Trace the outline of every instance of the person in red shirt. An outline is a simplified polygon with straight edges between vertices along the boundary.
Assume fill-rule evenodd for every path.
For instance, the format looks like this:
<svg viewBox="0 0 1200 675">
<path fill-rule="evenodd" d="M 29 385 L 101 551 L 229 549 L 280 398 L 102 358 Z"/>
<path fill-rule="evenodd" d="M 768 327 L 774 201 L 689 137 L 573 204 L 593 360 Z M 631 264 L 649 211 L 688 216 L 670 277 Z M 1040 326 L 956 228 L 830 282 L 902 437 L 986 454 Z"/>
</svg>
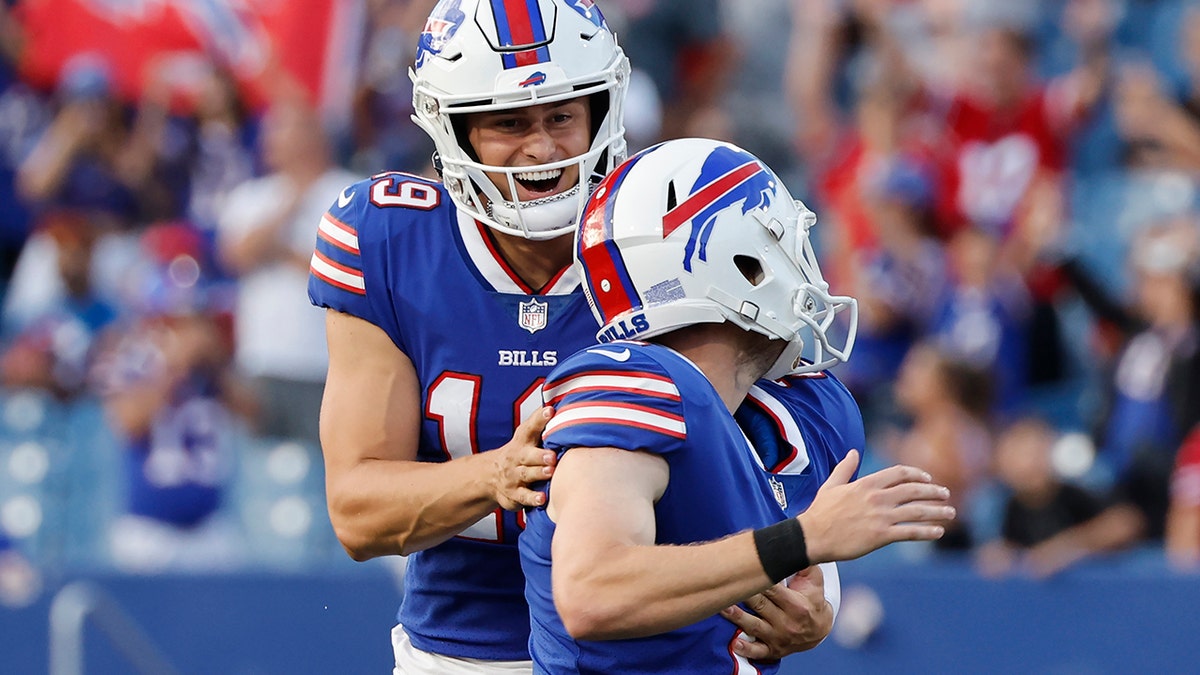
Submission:
<svg viewBox="0 0 1200 675">
<path fill-rule="evenodd" d="M 1030 70 L 1032 44 L 1028 36 L 1010 27 L 992 27 L 980 34 L 975 75 L 950 102 L 946 115 L 946 143 L 940 157 L 944 180 L 939 206 L 944 226 L 954 229 L 966 222 L 1008 234 L 1021 216 L 1022 201 L 1034 186 L 1046 181 L 1056 182 L 1065 162 L 1065 137 L 1074 115 L 1056 86 L 1039 86 Z"/>
</svg>

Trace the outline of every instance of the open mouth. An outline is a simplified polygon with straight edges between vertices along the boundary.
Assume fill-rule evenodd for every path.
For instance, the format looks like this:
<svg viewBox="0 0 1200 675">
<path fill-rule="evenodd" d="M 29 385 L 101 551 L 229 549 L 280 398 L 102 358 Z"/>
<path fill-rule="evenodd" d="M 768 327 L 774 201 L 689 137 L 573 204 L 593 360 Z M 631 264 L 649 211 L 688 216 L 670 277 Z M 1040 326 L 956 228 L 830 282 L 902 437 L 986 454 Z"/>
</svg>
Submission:
<svg viewBox="0 0 1200 675">
<path fill-rule="evenodd" d="M 515 173 L 514 177 L 519 186 L 533 199 L 547 196 L 554 193 L 564 172 L 561 168 L 552 170 Z"/>
</svg>

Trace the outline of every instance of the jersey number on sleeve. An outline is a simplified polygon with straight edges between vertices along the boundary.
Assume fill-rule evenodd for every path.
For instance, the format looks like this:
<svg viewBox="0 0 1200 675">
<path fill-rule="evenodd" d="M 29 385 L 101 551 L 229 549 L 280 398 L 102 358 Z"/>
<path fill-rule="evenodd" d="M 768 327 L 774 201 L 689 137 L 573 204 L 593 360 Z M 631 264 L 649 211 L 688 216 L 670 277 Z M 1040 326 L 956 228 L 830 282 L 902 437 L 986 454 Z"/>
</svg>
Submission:
<svg viewBox="0 0 1200 675">
<path fill-rule="evenodd" d="M 440 194 L 436 188 L 428 184 L 412 180 L 403 180 L 404 174 L 386 174 L 371 185 L 370 198 L 373 204 L 380 207 L 396 207 L 415 208 L 425 210 L 432 210 L 440 204 Z"/>
<path fill-rule="evenodd" d="M 443 447 L 450 460 L 480 453 L 477 437 L 477 423 L 482 376 L 445 371 L 430 387 L 426 405 L 426 416 L 438 422 Z M 468 539 L 491 542 L 503 541 L 502 524 L 502 509 L 497 509 L 467 528 L 457 536 Z M 513 428 L 541 405 L 543 378 L 537 378 L 513 404 Z"/>
</svg>

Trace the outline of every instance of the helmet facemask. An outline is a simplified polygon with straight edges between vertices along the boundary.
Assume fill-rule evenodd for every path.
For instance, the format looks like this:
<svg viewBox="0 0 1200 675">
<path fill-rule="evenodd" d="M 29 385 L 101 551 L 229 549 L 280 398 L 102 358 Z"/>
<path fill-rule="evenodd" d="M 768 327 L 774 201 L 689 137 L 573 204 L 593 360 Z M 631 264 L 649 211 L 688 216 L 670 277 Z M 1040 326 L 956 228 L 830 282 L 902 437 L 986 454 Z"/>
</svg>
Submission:
<svg viewBox="0 0 1200 675">
<path fill-rule="evenodd" d="M 773 380 L 791 374 L 822 371 L 848 359 L 857 327 L 857 300 L 847 296 L 832 296 L 821 274 L 809 236 L 809 230 L 816 222 L 815 214 L 797 199 L 790 206 L 756 209 L 740 217 L 754 219 L 761 227 L 742 234 L 751 243 L 750 252 L 733 255 L 732 261 L 752 288 L 733 296 L 719 285 L 710 285 L 707 296 L 721 307 L 725 318 L 745 329 L 787 342 L 786 346 L 764 377 Z M 849 310 L 849 326 L 846 339 L 838 346 L 834 344 L 830 332 L 838 314 Z M 806 334 L 812 347 L 812 360 L 803 360 Z"/>
</svg>

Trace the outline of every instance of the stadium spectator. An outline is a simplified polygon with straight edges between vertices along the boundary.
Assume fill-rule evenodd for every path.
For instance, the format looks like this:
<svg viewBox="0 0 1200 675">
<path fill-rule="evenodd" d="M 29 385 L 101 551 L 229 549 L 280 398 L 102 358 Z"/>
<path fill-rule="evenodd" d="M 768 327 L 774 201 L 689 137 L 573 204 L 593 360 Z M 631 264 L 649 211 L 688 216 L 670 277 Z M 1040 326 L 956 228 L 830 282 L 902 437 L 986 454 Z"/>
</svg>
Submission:
<svg viewBox="0 0 1200 675">
<path fill-rule="evenodd" d="M 219 216 L 218 247 L 222 261 L 239 282 L 235 314 L 236 362 L 240 371 L 252 378 L 259 393 L 259 416 L 254 431 L 261 436 L 299 439 L 316 447 L 319 442 L 318 419 L 328 357 L 322 334 L 322 314 L 307 304 L 304 291 L 312 248 L 324 209 L 342 188 L 358 177 L 337 166 L 314 110 L 297 95 L 276 100 L 263 117 L 261 142 L 264 160 L 271 173 L 234 187 Z"/>
<path fill-rule="evenodd" d="M 934 317 L 947 290 L 947 262 L 943 247 L 934 237 L 932 181 L 924 166 L 898 158 L 881 164 L 876 175 L 868 179 L 865 206 L 877 235 L 877 245 L 862 249 L 848 258 L 850 287 L 859 304 L 860 316 L 853 358 L 839 369 L 847 384 L 863 404 L 869 416 L 876 417 L 891 408 L 889 387 L 883 385 L 894 380 L 904 356 L 913 345 L 932 330 Z"/>
<path fill-rule="evenodd" d="M 1113 326 L 1121 335 L 1120 351 L 1111 367 L 1106 404 L 1097 419 L 1097 443 L 1102 461 L 1114 472 L 1121 498 L 1137 506 L 1144 515 L 1146 537 L 1161 540 L 1168 503 L 1169 477 L 1185 433 L 1200 421 L 1200 319 L 1196 286 L 1200 283 L 1197 266 L 1200 255 L 1200 233 L 1193 216 L 1189 215 L 1147 225 L 1129 250 L 1129 261 L 1134 277 L 1132 302 L 1128 305 L 1112 298 L 1104 286 L 1093 279 L 1087 266 L 1075 259 L 1067 259 L 1061 267 L 1095 315 L 1105 324 Z"/>
<path fill-rule="evenodd" d="M 205 55 L 186 52 L 160 59 L 147 76 L 138 112 L 139 137 L 151 140 L 163 165 L 169 166 L 174 174 L 171 218 L 187 218 L 211 241 L 215 239 L 220 211 L 233 188 L 253 178 L 256 172 L 257 117 L 247 107 L 233 75 L 228 69 Z"/>
<path fill-rule="evenodd" d="M 130 109 L 120 101 L 112 90 L 111 67 L 104 56 L 94 53 L 76 55 L 64 65 L 56 94 L 57 108 L 52 121 L 19 169 L 17 186 L 21 197 L 40 211 L 55 209 L 83 209 L 97 225 L 121 229 L 139 225 L 149 214 L 152 195 L 158 192 L 153 154 L 157 148 L 153 140 L 137 137 Z"/>
<path fill-rule="evenodd" d="M 663 106 L 660 136 L 667 138 L 703 135 L 705 127 L 717 126 L 726 130 L 726 121 L 720 107 L 720 94 L 731 73 L 734 59 L 733 44 L 721 21 L 720 1 L 716 0 L 615 0 L 623 10 L 628 23 L 622 36 L 631 60 L 653 83 Z"/>
<path fill-rule="evenodd" d="M 45 97 L 19 78 L 17 68 L 23 47 L 23 35 L 20 25 L 13 20 L 7 4 L 0 4 L 0 300 L 16 265 L 22 247 L 30 232 L 32 216 L 29 206 L 18 194 L 16 185 L 18 168 L 30 150 L 38 134 L 47 123 L 48 107 Z"/>
<path fill-rule="evenodd" d="M 64 290 L 63 299 L 45 307 L 15 334 L 0 358 L 0 383 L 9 388 L 35 388 L 47 391 L 62 399 L 69 399 L 86 391 L 87 379 L 98 344 L 102 344 L 105 331 L 118 316 L 117 308 L 97 295 L 93 287 L 93 256 L 98 232 L 79 214 L 59 212 L 43 218 L 42 228 L 56 245 L 58 278 Z"/>
<path fill-rule="evenodd" d="M 113 93 L 110 67 L 105 57 L 90 52 L 74 56 L 65 64 L 55 95 L 56 108 L 54 116 L 18 169 L 17 180 L 18 195 L 34 212 L 34 231 L 22 250 L 4 302 L 4 324 L 9 330 L 24 328 L 34 318 L 42 315 L 46 308 L 61 304 L 67 291 L 57 273 L 58 245 L 48 230 L 39 227 L 43 218 L 54 218 L 60 211 L 79 215 L 97 232 L 93 252 L 93 287 L 96 294 L 109 303 L 118 304 L 126 279 L 125 271 L 137 261 L 137 232 L 157 210 L 156 196 L 170 192 L 162 176 L 157 173 L 156 147 L 133 123 L 130 110 Z"/>
<path fill-rule="evenodd" d="M 240 529 L 220 511 L 234 464 L 235 414 L 248 409 L 246 388 L 238 382 L 230 365 L 230 346 L 219 325 L 215 297 L 206 286 L 195 255 L 199 238 L 196 233 L 180 227 L 170 232 L 151 228 L 143 241 L 164 251 L 177 247 L 157 247 L 154 237 L 175 238 L 187 251 L 149 268 L 141 280 L 137 314 L 97 362 L 94 376 L 110 423 L 124 443 L 125 512 L 110 527 L 111 560 L 122 571 L 154 573 L 171 570 L 197 572 L 234 569 L 245 561 Z"/>
<path fill-rule="evenodd" d="M 1126 162 L 1126 146 L 1120 135 L 1115 114 L 1119 76 L 1129 52 L 1124 48 L 1130 37 L 1122 22 L 1130 14 L 1123 11 L 1123 4 L 1106 0 L 1068 0 L 1059 4 L 1062 10 L 1048 12 L 1039 35 L 1041 39 L 1038 58 L 1043 73 L 1051 77 L 1058 90 L 1078 96 L 1085 111 L 1070 139 L 1068 150 L 1071 171 L 1077 176 L 1092 177 L 1118 169 Z"/>
<path fill-rule="evenodd" d="M 884 439 L 888 456 L 893 461 L 918 467 L 929 472 L 934 480 L 950 489 L 952 503 L 960 514 L 936 545 L 944 550 L 965 550 L 972 547 L 969 506 L 987 474 L 992 446 L 989 418 L 991 382 L 988 373 L 929 343 L 920 343 L 911 349 L 903 361 L 895 386 L 895 398 L 901 410 L 911 416 L 911 427 L 891 433 Z"/>
<path fill-rule="evenodd" d="M 416 49 L 416 41 L 435 1 L 431 0 L 382 0 L 372 3 L 363 54 L 361 82 L 354 100 L 348 165 L 361 175 L 371 175 L 385 169 L 405 170 L 423 174 L 433 171 L 430 160 L 433 149 L 428 137 L 409 121 L 412 114 L 412 83 L 407 74 L 407 68 Z"/>
<path fill-rule="evenodd" d="M 1008 367 L 1001 372 L 1013 373 L 998 382 L 998 402 L 1003 409 L 1011 402 L 1013 379 L 1037 384 L 1057 382 L 1064 377 L 1060 323 L 1052 305 L 1062 284 L 1036 255 L 1038 242 L 1048 239 L 1063 222 L 1063 173 L 1067 162 L 1068 144 L 1084 118 L 1095 106 L 1102 90 L 1095 82 L 1104 75 L 1089 63 L 1046 83 L 1038 81 L 1031 66 L 1036 44 L 1027 28 L 999 24 L 987 25 L 975 35 L 978 47 L 973 54 L 971 75 L 951 101 L 945 117 L 949 150 L 940 156 L 943 178 L 940 196 L 940 210 L 944 229 L 949 233 L 968 226 L 984 229 L 997 238 L 1000 256 L 1019 273 L 1030 292 L 1028 323 L 1020 333 L 1022 359 L 1020 369 Z"/>
<path fill-rule="evenodd" d="M 1078 486 L 1061 481 L 1051 464 L 1051 455 L 1058 433 L 1043 421 L 1033 418 L 1021 418 L 999 435 L 993 461 L 997 476 L 1010 493 L 1004 508 L 1001 539 L 982 544 L 976 554 L 977 567 L 987 576 L 999 576 L 1016 570 L 1038 578 L 1049 577 L 1089 557 L 1122 549 L 1136 541 L 1140 534 L 1141 518 L 1132 507 L 1122 504 L 1107 506 L 1101 498 Z"/>
<path fill-rule="evenodd" d="M 1200 9 L 1192 4 L 1183 10 L 1177 54 L 1183 76 L 1178 84 L 1156 70 L 1148 59 L 1123 67 L 1118 77 L 1116 115 L 1119 131 L 1125 143 L 1127 165 L 1133 168 L 1195 172 L 1200 166 Z"/>
<path fill-rule="evenodd" d="M 801 124 L 799 146 L 818 159 L 818 196 L 832 209 L 829 215 L 845 227 L 834 229 L 832 279 L 840 280 L 848 258 L 876 245 L 877 230 L 864 206 L 865 182 L 877 166 L 902 158 L 931 165 L 939 235 L 947 239 L 964 227 L 982 228 L 997 238 L 999 255 L 1020 274 L 1033 299 L 1026 325 L 1011 337 L 1040 347 L 1032 359 L 1022 361 L 1021 370 L 1007 368 L 999 402 L 1009 399 L 1009 380 L 1053 383 L 1063 377 L 1060 328 L 1053 304 L 1060 284 L 1040 266 L 1035 246 L 1064 221 L 1038 213 L 1044 206 L 1062 203 L 1060 179 L 1069 137 L 1098 98 L 1097 73 L 1084 67 L 1043 85 L 1033 76 L 1030 60 L 1034 44 L 1022 22 L 1028 12 L 988 11 L 981 17 L 967 17 L 966 3 L 947 3 L 936 11 L 924 5 L 865 1 L 837 11 L 820 2 L 801 9 L 793 53 L 796 63 L 791 85 Z M 842 135 L 839 109 L 857 106 L 857 127 Z M 855 93 L 844 103 L 835 93 L 843 90 Z M 931 40 L 914 39 L 919 35 L 934 36 Z M 963 49 L 966 38 L 974 48 Z"/>
<path fill-rule="evenodd" d="M 817 562 L 855 558 L 893 541 L 937 539 L 954 514 L 945 488 L 928 483 L 928 474 L 911 467 L 893 467 L 850 483 L 860 456 L 853 451 L 833 469 L 806 511 L 788 519 L 778 489 L 731 416 L 761 377 L 775 378 L 796 368 L 808 319 L 852 306 L 848 298 L 828 295 L 806 238 L 811 217 L 767 168 L 739 148 L 714 141 L 689 139 L 665 143 L 632 157 L 602 182 L 580 217 L 576 266 L 602 332 L 620 339 L 632 327 L 639 340 L 613 340 L 567 357 L 547 378 L 543 398 L 558 411 L 546 427 L 544 442 L 560 456 L 543 508 L 530 510 L 520 544 L 532 620 L 531 654 L 538 672 L 778 671 L 778 662 L 747 661 L 729 649 L 739 630 L 715 612 L 754 593 L 760 593 Z M 692 258 L 692 239 L 645 235 L 660 231 L 673 208 L 669 195 L 678 181 L 706 175 L 682 199 L 701 194 L 750 161 L 758 169 L 725 199 L 707 203 L 706 254 Z M 674 286 L 670 296 L 642 305 L 666 279 Z M 612 287 L 614 260 L 619 257 L 623 290 Z M 813 371 L 845 358 L 830 351 L 830 361 L 800 368 Z M 828 336 L 815 329 L 813 339 L 828 347 Z M 793 302 L 797 292 L 809 295 L 811 305 Z M 824 421 L 835 428 L 844 421 L 834 416 Z M 794 402 L 782 387 L 780 403 Z M 747 200 L 762 199 L 747 210 Z"/>
<path fill-rule="evenodd" d="M 991 384 L 991 410 L 1004 414 L 1010 413 L 1017 407 L 1025 392 L 1028 380 L 1027 372 L 1030 301 L 1026 286 L 1008 261 L 1000 255 L 1000 243 L 996 235 L 980 228 L 970 227 L 956 232 L 947 244 L 948 285 L 934 312 L 930 327 L 930 336 L 942 349 L 975 368 L 987 373 Z M 1042 349 L 1055 349 L 1055 343 L 1037 345 Z"/>
</svg>

